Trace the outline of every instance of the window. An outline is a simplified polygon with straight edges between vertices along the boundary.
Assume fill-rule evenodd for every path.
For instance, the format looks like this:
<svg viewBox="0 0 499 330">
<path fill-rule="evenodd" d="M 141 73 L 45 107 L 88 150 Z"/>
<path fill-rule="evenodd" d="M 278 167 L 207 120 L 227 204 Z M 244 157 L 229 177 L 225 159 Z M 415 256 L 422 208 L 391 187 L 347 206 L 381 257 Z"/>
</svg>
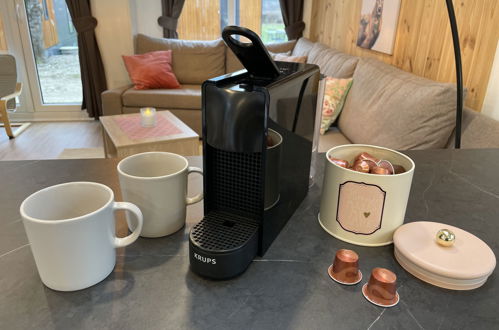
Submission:
<svg viewBox="0 0 499 330">
<path fill-rule="evenodd" d="M 249 28 L 258 34 L 265 43 L 287 41 L 279 3 L 279 0 L 186 0 L 179 21 L 178 31 L 180 39 L 193 40 L 210 40 L 220 38 L 222 29 L 228 25 L 237 25 Z"/>
<path fill-rule="evenodd" d="M 261 29 L 261 36 L 262 40 L 266 43 L 279 42 L 286 41 L 287 37 L 285 31 L 280 7 L 279 0 L 262 0 Z"/>
</svg>

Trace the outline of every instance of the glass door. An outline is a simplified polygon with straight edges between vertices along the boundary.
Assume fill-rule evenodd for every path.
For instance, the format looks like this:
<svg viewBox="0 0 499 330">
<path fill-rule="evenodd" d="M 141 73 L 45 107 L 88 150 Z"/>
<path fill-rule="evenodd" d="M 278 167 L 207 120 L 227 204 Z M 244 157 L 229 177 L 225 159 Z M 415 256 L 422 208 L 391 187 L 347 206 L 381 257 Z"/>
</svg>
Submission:
<svg viewBox="0 0 499 330">
<path fill-rule="evenodd" d="M 16 58 L 17 66 L 17 81 L 23 83 L 23 92 L 20 97 L 16 98 L 15 108 L 8 107 L 16 113 L 28 113 L 34 111 L 32 101 L 28 91 L 26 94 L 27 75 L 22 64 L 24 62 L 22 53 L 20 41 L 18 39 L 12 38 L 12 26 L 9 21 L 9 19 L 6 2 L 0 1 L 0 54 L 8 54 L 12 55 Z"/>
<path fill-rule="evenodd" d="M 37 112 L 54 111 L 66 112 L 81 111 L 82 91 L 76 34 L 66 4 L 65 0 L 5 0 L 2 10 L 7 10 L 9 22 L 13 28 L 9 31 L 13 40 L 17 40 L 18 45 L 12 47 L 19 65 L 21 63 L 26 72 L 27 80 L 24 85 L 24 92 L 30 94 L 33 110 Z"/>
</svg>

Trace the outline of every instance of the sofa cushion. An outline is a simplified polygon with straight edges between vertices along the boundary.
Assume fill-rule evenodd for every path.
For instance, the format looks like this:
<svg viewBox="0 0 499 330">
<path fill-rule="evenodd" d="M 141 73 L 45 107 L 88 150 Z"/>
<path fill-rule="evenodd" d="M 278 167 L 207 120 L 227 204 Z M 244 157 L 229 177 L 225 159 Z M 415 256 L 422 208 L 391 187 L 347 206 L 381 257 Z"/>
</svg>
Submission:
<svg viewBox="0 0 499 330">
<path fill-rule="evenodd" d="M 126 56 L 122 56 L 127 71 L 131 80 L 135 85 L 134 89 L 148 89 L 171 88 L 179 88 L 180 85 L 175 75 L 172 71 L 171 63 L 172 59 L 172 53 L 171 49 L 166 51 L 157 51 L 146 53 L 140 55 Z"/>
<path fill-rule="evenodd" d="M 231 49 L 227 48 L 226 51 L 226 73 L 231 73 L 245 68 L 243 66 Z"/>
<path fill-rule="evenodd" d="M 420 149 L 441 148 L 445 146 L 454 127 L 454 120 L 456 104 L 456 89 L 454 84 L 441 83 L 416 76 L 374 59 L 361 58 L 353 75 L 353 82 L 342 113 L 340 117 L 338 126 L 348 139 L 355 143 L 361 143 L 372 144 L 395 149 Z"/>
<path fill-rule="evenodd" d="M 330 149 L 337 146 L 347 144 L 351 144 L 351 141 L 350 141 L 341 133 L 337 127 L 332 127 L 325 135 L 321 135 L 319 139 L 319 145 L 318 152 L 326 152 Z"/>
<path fill-rule="evenodd" d="M 136 53 L 141 54 L 153 51 L 162 50 L 172 50 L 173 54 L 172 64 L 173 70 L 178 79 L 181 84 L 200 84 L 206 80 L 224 74 L 225 72 L 225 46 L 222 40 L 204 41 L 193 41 L 150 37 L 139 33 L 136 38 Z"/>
<path fill-rule="evenodd" d="M 308 53 L 308 63 L 317 64 L 320 59 L 320 55 L 322 51 L 330 49 L 332 49 L 322 43 L 316 42 L 318 43 L 314 43 L 312 47 Z"/>
<path fill-rule="evenodd" d="M 348 78 L 352 77 L 359 59 L 358 57 L 352 56 L 330 48 L 317 42 L 310 51 L 308 63 L 316 64 L 320 67 L 321 73 L 338 78 Z"/>
<path fill-rule="evenodd" d="M 270 43 L 265 45 L 268 50 L 274 53 L 285 53 L 289 51 L 292 51 L 296 43 L 296 40 L 293 40 L 289 41 L 274 43 Z"/>
<path fill-rule="evenodd" d="M 324 85 L 324 93 L 322 105 L 322 114 L 320 128 L 320 134 L 323 135 L 337 119 L 343 108 L 345 100 L 352 83 L 352 78 L 342 79 L 331 77 L 326 77 Z"/>
<path fill-rule="evenodd" d="M 276 53 L 269 51 L 270 56 L 275 60 L 275 57 L 279 55 L 280 56 L 291 56 L 291 51 L 289 51 L 281 53 Z"/>
<path fill-rule="evenodd" d="M 285 54 L 287 53 L 278 53 L 274 55 L 273 58 L 276 61 L 289 62 L 298 63 L 306 63 L 307 59 L 307 56 L 290 56 Z"/>
<path fill-rule="evenodd" d="M 226 47 L 226 73 L 229 73 L 244 69 L 243 65 L 240 62 L 236 56 L 230 48 Z M 284 53 L 291 52 L 296 42 L 295 39 L 291 41 L 284 42 L 278 43 L 274 43 L 266 44 L 267 49 L 272 53 Z"/>
<path fill-rule="evenodd" d="M 124 106 L 129 107 L 144 107 L 144 106 L 168 109 L 201 109 L 201 85 L 182 85 L 180 89 L 167 89 L 141 90 L 129 89 L 123 93 L 122 97 Z"/>
<path fill-rule="evenodd" d="M 306 38 L 303 37 L 299 39 L 298 40 L 292 52 L 293 57 L 294 56 L 308 56 L 310 51 L 314 45 L 315 43 L 310 40 Z"/>
</svg>

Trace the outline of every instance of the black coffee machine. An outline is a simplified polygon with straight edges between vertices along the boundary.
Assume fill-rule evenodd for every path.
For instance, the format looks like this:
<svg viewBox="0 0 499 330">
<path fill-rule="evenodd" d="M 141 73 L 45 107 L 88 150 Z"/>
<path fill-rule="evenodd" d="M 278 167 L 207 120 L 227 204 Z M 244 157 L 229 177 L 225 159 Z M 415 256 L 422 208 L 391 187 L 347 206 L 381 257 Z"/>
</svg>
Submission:
<svg viewBox="0 0 499 330">
<path fill-rule="evenodd" d="M 268 248 L 305 197 L 308 191 L 318 85 L 320 73 L 317 65 L 283 62 L 274 62 L 258 36 L 249 29 L 229 25 L 223 30 L 222 37 L 226 44 L 237 56 L 246 69 L 205 81 L 202 86 L 202 110 L 204 170 L 204 219 L 190 231 L 190 263 L 192 271 L 204 277 L 215 279 L 227 279 L 243 273 L 256 255 L 263 256 Z M 249 39 L 249 43 L 238 41 L 241 36 Z"/>
</svg>

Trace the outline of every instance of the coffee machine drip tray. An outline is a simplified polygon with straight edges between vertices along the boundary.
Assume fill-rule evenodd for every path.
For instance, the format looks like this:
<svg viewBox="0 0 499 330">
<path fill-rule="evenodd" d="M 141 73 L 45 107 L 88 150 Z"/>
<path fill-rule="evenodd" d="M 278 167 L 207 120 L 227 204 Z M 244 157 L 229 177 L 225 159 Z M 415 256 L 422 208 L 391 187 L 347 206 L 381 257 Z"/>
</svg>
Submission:
<svg viewBox="0 0 499 330">
<path fill-rule="evenodd" d="M 255 220 L 230 213 L 219 211 L 212 211 L 203 218 L 191 231 L 189 239 L 190 249 L 190 259 L 191 269 L 196 273 L 203 276 L 214 279 L 226 279 L 234 277 L 244 272 L 256 255 L 258 248 L 258 235 L 259 225 Z"/>
</svg>

